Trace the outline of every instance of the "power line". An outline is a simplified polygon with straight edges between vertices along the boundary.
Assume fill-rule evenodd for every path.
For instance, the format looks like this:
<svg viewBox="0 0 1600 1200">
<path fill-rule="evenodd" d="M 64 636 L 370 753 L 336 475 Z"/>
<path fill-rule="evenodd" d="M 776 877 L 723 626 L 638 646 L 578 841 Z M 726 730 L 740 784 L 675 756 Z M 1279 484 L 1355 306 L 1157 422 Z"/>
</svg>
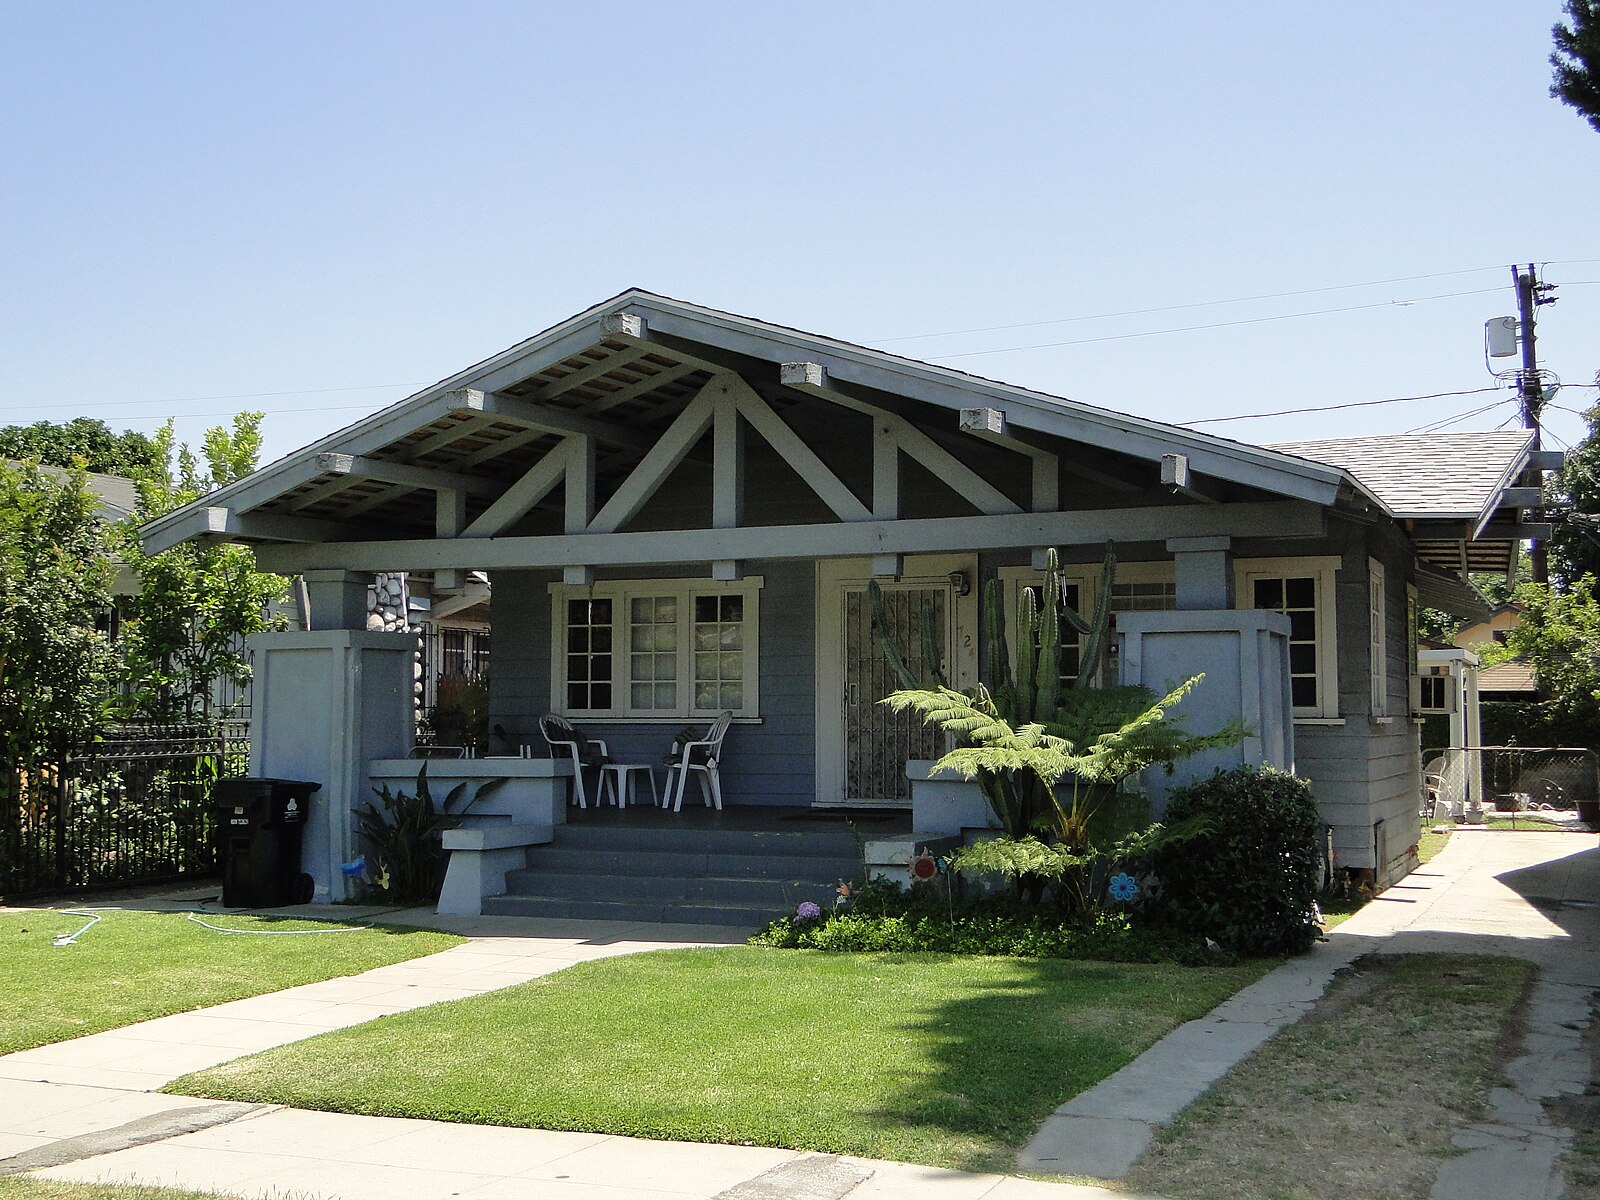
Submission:
<svg viewBox="0 0 1600 1200">
<path fill-rule="evenodd" d="M 147 399 L 123 401 L 96 401 L 91 404 L 96 408 L 131 407 L 190 403 L 219 400 L 252 399 L 302 395 L 338 393 L 399 388 L 415 390 L 422 385 L 400 384 L 382 384 L 300 389 L 236 394 L 223 394 L 157 399 Z M 44 405 L 27 405 L 27 411 L 39 411 L 84 408 L 82 402 Z M 280 411 L 319 411 L 313 410 L 275 410 Z M 143 418 L 122 418 L 127 419 L 147 419 Z"/>
<path fill-rule="evenodd" d="M 1242 420 L 1284 416 L 1390 404 L 1483 393 L 1500 390 L 1495 387 L 1482 387 L 1474 389 L 1355 402 L 1244 414 L 1217 418 L 1210 418 L 1177 423 L 1186 426 L 1229 422 Z"/>
<path fill-rule="evenodd" d="M 1302 296 L 1463 275 L 1501 269 L 1497 264 L 1493 267 L 1484 267 L 1395 278 L 1205 301 L 1096 314 L 1089 314 L 1013 324 L 890 337 L 876 339 L 875 343 L 893 342 L 1004 331 L 1094 320 L 1115 318 Z"/>
<path fill-rule="evenodd" d="M 1488 412 L 1501 405 L 1517 398 L 1513 396 L 1507 396 L 1475 409 L 1445 417 L 1405 431 L 1408 434 L 1435 432 L 1447 426 Z"/>
<path fill-rule="evenodd" d="M 939 362 L 955 359 L 1049 348 L 1056 348 L 1194 331 L 1199 331 L 1380 308 L 1408 306 L 1420 302 L 1499 292 L 1501 288 L 1487 288 L 1450 293 L 1285 314 L 1190 326 L 1047 343 L 1032 344 L 935 356 L 928 361 Z"/>
</svg>

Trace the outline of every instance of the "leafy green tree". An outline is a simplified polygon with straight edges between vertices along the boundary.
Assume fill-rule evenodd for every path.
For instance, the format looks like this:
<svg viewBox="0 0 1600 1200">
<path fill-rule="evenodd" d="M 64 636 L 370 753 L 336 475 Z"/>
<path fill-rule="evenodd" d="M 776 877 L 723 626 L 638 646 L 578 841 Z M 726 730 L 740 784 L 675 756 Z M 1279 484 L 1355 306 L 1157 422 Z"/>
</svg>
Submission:
<svg viewBox="0 0 1600 1200">
<path fill-rule="evenodd" d="M 1516 598 L 1524 607 L 1521 624 L 1507 633 L 1505 656 L 1525 659 L 1533 668 L 1541 695 L 1565 718 L 1590 722 L 1600 733 L 1600 602 L 1596 598 L 1595 577 L 1584 575 L 1570 591 L 1563 592 L 1542 584 L 1524 583 L 1516 588 Z"/>
<path fill-rule="evenodd" d="M 280 625 L 268 610 L 284 595 L 286 580 L 257 570 L 252 552 L 243 546 L 185 543 L 154 556 L 144 554 L 133 528 L 253 472 L 259 455 L 261 413 L 246 412 L 236 416 L 231 428 L 220 426 L 207 430 L 198 456 L 186 445 L 177 445 L 171 421 L 155 437 L 159 466 L 139 479 L 141 508 L 123 537 L 125 559 L 141 581 L 140 593 L 125 606 L 122 642 L 126 672 L 131 685 L 133 714 L 161 720 L 202 720 L 212 715 L 214 686 L 223 679 L 241 687 L 251 674 L 243 638 Z"/>
<path fill-rule="evenodd" d="M 0 428 L 0 459 L 31 460 L 63 468 L 79 466 L 88 471 L 134 478 L 156 469 L 159 451 L 153 438 L 135 431 L 113 433 L 103 421 L 90 418 L 77 418 L 65 423 L 42 422 Z"/>
<path fill-rule="evenodd" d="M 62 477 L 45 473 L 35 463 L 10 466 L 0 461 L 0 754 L 8 765 L 56 758 L 68 744 L 91 737 L 106 714 L 114 654 L 97 621 L 110 610 L 113 569 L 107 534 L 81 470 Z"/>
<path fill-rule="evenodd" d="M 1600 0 L 1566 0 L 1565 11 L 1571 24 L 1557 23 L 1551 31 L 1555 49 L 1549 59 L 1554 71 L 1551 95 L 1577 110 L 1596 131 L 1600 133 Z"/>
<path fill-rule="evenodd" d="M 1588 434 L 1567 452 L 1563 469 L 1555 479 L 1556 503 L 1579 515 L 1600 516 L 1600 406 L 1587 410 Z M 1600 576 L 1600 529 L 1592 528 L 1579 521 L 1562 521 L 1557 523 L 1549 543 L 1551 576 L 1562 586 L 1569 588 L 1583 575 Z"/>
</svg>

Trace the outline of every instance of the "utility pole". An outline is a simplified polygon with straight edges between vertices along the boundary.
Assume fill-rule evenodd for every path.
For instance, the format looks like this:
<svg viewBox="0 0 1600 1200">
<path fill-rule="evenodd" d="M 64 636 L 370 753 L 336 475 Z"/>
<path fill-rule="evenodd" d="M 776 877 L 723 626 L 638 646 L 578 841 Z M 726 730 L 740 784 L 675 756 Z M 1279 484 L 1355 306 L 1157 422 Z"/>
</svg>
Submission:
<svg viewBox="0 0 1600 1200">
<path fill-rule="evenodd" d="M 1537 305 L 1553 302 L 1554 298 L 1542 294 L 1549 286 L 1539 284 L 1535 265 L 1530 263 L 1524 271 L 1513 265 L 1511 269 L 1517 294 L 1519 319 L 1518 331 L 1522 360 L 1519 382 L 1523 426 L 1533 432 L 1532 449 L 1536 452 L 1541 449 L 1540 413 L 1545 398 L 1536 356 L 1535 313 Z M 1530 549 L 1533 581 L 1540 583 L 1548 583 L 1548 559 L 1545 543 L 1536 539 Z M 1533 470 L 1531 483 L 1542 485 L 1542 473 Z"/>
</svg>

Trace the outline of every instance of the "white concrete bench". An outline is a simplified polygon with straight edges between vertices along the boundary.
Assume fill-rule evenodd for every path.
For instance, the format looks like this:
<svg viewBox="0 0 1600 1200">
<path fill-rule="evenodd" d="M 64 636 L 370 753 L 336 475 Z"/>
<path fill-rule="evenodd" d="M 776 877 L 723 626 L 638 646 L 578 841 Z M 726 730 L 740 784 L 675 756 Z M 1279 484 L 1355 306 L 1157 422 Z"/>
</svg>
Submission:
<svg viewBox="0 0 1600 1200">
<path fill-rule="evenodd" d="M 553 829 L 550 823 L 524 822 L 478 825 L 448 830 L 443 833 L 443 846 L 450 856 L 437 912 L 446 915 L 481 915 L 483 897 L 504 894 L 507 871 L 525 867 L 527 846 L 550 843 L 553 839 Z"/>
</svg>

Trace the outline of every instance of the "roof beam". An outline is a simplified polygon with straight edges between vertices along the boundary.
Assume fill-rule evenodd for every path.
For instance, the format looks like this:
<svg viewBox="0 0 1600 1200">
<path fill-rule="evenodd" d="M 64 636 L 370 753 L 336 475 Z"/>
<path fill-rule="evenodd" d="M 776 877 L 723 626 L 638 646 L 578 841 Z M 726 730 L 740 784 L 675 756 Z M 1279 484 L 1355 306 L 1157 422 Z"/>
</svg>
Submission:
<svg viewBox="0 0 1600 1200">
<path fill-rule="evenodd" d="M 612 371 L 629 365 L 649 351 L 649 345 L 634 343 L 623 350 L 611 353 L 601 359 L 592 361 L 588 366 L 576 369 L 559 379 L 550 382 L 541 388 L 538 394 L 541 400 L 547 401 L 592 381 Z"/>
<path fill-rule="evenodd" d="M 621 387 L 587 404 L 583 410 L 586 415 L 597 415 L 704 368 L 698 362 L 683 362 L 671 367 L 659 367 L 656 373 Z M 630 370 L 641 371 L 641 365 L 636 361 L 630 365 Z M 659 347 L 647 346 L 647 352 L 659 352 Z"/>
<path fill-rule="evenodd" d="M 713 384 L 708 383 L 654 443 L 635 468 L 591 522 L 588 530 L 593 534 L 605 534 L 614 532 L 633 518 L 689 453 L 713 422 L 715 407 Z"/>
<path fill-rule="evenodd" d="M 1263 537 L 1301 538 L 1322 536 L 1325 528 L 1324 510 L 1313 504 L 1278 502 L 1155 507 L 887 521 L 836 522 L 824 524 L 588 534 L 568 536 L 508 536 L 489 539 L 362 541 L 303 546 L 259 547 L 256 552 L 263 569 L 286 572 L 332 566 L 353 570 L 430 570 L 446 567 L 497 569 L 666 565 L 686 563 L 968 551 L 980 546 L 987 548 L 1104 544 L 1105 540 L 1146 541 L 1153 537 L 1230 536 L 1245 528 Z"/>
<path fill-rule="evenodd" d="M 509 422 L 560 434 L 581 434 L 592 437 L 603 443 L 647 450 L 656 440 L 650 433 L 606 421 L 583 416 L 578 413 L 496 393 L 488 393 L 472 389 L 460 389 L 449 394 L 452 399 L 453 411 L 490 415 Z"/>
<path fill-rule="evenodd" d="M 462 474 L 441 468 L 426 467 L 334 452 L 324 452 L 317 455 L 317 463 L 325 473 L 437 491 L 453 491 L 482 498 L 497 496 L 502 488 L 493 480 Z"/>
<path fill-rule="evenodd" d="M 834 389 L 825 366 L 816 362 L 781 363 L 780 382 L 784 385 L 870 416 L 880 430 L 892 436 L 896 446 L 932 472 L 986 515 L 1021 512 L 1021 508 L 1002 492 L 903 417 Z"/>
<path fill-rule="evenodd" d="M 214 538 L 220 540 L 262 539 L 309 543 L 326 542 L 349 533 L 349 527 L 340 523 L 271 513 L 240 513 L 224 506 L 203 506 L 188 510 L 184 520 L 159 531 L 152 531 L 141 539 L 145 554 L 154 555 L 194 538 Z"/>
<path fill-rule="evenodd" d="M 872 513 L 803 440 L 740 376 L 732 376 L 738 412 L 841 520 L 852 521 L 871 519 Z"/>
<path fill-rule="evenodd" d="M 564 480 L 574 444 L 580 439 L 565 439 L 536 463 L 485 511 L 465 528 L 462 537 L 474 539 L 498 536 L 523 516 Z"/>
</svg>

